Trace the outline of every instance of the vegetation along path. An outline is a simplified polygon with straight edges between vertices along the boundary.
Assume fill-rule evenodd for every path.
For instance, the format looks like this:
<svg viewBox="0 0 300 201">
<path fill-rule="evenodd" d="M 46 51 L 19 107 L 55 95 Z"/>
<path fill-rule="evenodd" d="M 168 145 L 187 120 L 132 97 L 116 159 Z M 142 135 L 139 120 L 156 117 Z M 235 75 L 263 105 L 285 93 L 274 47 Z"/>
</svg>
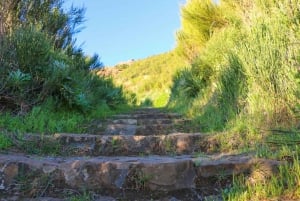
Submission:
<svg viewBox="0 0 300 201">
<path fill-rule="evenodd" d="M 259 180 L 271 174 L 281 162 L 255 158 L 251 154 L 243 155 L 233 155 L 216 153 L 218 146 L 214 136 L 200 133 L 193 133 L 189 128 L 189 121 L 178 114 L 164 112 L 160 109 L 144 108 L 128 114 L 116 115 L 111 119 L 104 121 L 94 121 L 90 128 L 91 134 L 81 134 L 61 133 L 48 136 L 29 134 L 15 140 L 17 144 L 26 141 L 27 148 L 14 149 L 0 154 L 0 200 L 70 200 L 80 193 L 84 193 L 87 197 L 82 200 L 202 200 L 222 200 L 221 189 L 230 187 L 233 175 L 244 173 L 255 176 L 258 171 L 262 176 Z M 39 146 L 56 151 L 55 156 L 47 154 L 33 155 L 31 149 Z M 252 177 L 252 182 L 256 182 L 257 178 Z"/>
</svg>

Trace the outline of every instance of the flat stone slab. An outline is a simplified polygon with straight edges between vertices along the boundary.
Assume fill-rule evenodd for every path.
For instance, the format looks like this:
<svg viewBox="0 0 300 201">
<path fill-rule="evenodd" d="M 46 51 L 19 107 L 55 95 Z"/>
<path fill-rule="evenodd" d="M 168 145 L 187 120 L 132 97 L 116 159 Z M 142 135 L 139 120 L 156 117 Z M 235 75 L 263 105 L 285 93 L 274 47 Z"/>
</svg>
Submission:
<svg viewBox="0 0 300 201">
<path fill-rule="evenodd" d="M 104 133 L 107 135 L 136 135 L 137 125 L 127 124 L 117 124 L 113 123 L 115 124 L 108 124 Z"/>
<path fill-rule="evenodd" d="M 30 197 L 38 191 L 51 192 L 58 192 L 58 189 L 91 190 L 95 191 L 104 189 L 111 190 L 135 190 L 160 191 L 173 191 L 187 189 L 201 188 L 201 184 L 207 185 L 207 181 L 211 181 L 211 178 L 222 178 L 236 174 L 246 173 L 249 174 L 260 169 L 274 171 L 281 162 L 270 160 L 258 159 L 248 155 L 230 155 L 226 156 L 214 155 L 203 157 L 195 157 L 188 155 L 173 157 L 160 156 L 138 157 L 66 157 L 49 157 L 31 156 L 12 154 L 8 155 L 0 154 L 0 196 L 10 191 L 12 187 L 19 186 L 21 190 L 28 189 L 23 193 Z"/>
<path fill-rule="evenodd" d="M 86 156 L 98 156 L 102 155 L 106 156 L 117 155 L 123 156 L 146 155 L 154 154 L 159 155 L 170 155 L 190 154 L 202 152 L 212 152 L 218 148 L 217 140 L 214 140 L 214 136 L 200 133 L 177 133 L 166 135 L 132 136 L 134 135 L 119 135 L 115 136 L 109 135 L 71 134 L 61 134 L 56 134 L 52 136 L 31 135 L 29 134 L 25 135 L 24 140 L 33 144 L 37 144 L 43 141 L 43 142 L 55 145 L 56 150 L 60 149 L 61 155 Z"/>
<path fill-rule="evenodd" d="M 106 135 L 161 135 L 170 133 L 175 132 L 180 132 L 180 130 L 184 130 L 184 123 L 179 124 L 173 123 L 165 123 L 163 122 L 168 120 L 151 120 L 145 119 L 145 122 L 136 124 L 132 124 L 130 121 L 128 124 L 121 122 L 125 122 L 123 119 L 121 120 L 114 120 L 110 123 L 107 123 L 103 132 Z M 131 118 L 129 120 L 133 122 Z"/>
<path fill-rule="evenodd" d="M 170 133 L 175 132 L 179 132 L 190 131 L 188 124 L 191 121 L 182 117 L 182 115 L 175 113 L 165 113 L 159 110 L 147 109 L 141 109 L 134 113 L 124 114 L 120 114 L 112 116 L 112 118 L 104 120 L 95 120 L 89 125 L 88 132 L 103 135 L 161 135 Z"/>
<path fill-rule="evenodd" d="M 182 118 L 182 115 L 175 113 L 143 113 L 137 114 L 139 113 L 135 113 L 131 114 L 124 114 L 114 115 L 113 118 L 116 119 L 148 119 L 148 118 L 152 119 L 156 118 L 163 119 L 167 118 L 169 119 Z"/>
</svg>

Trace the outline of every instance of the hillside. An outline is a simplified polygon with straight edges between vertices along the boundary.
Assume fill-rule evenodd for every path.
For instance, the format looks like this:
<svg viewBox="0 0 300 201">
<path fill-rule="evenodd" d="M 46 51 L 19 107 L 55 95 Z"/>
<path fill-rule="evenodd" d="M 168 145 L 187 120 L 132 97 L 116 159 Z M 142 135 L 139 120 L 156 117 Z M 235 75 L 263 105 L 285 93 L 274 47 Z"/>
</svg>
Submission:
<svg viewBox="0 0 300 201">
<path fill-rule="evenodd" d="M 159 107 L 165 106 L 168 102 L 171 93 L 170 89 L 173 83 L 173 78 L 177 71 L 183 68 L 187 63 L 181 58 L 173 51 L 157 55 L 151 56 L 147 58 L 135 61 L 125 64 L 116 65 L 115 67 L 111 68 L 106 68 L 103 70 L 98 71 L 98 75 L 102 75 L 111 76 L 114 83 L 118 86 L 122 86 L 125 91 L 131 93 L 136 99 L 137 104 Z"/>
</svg>

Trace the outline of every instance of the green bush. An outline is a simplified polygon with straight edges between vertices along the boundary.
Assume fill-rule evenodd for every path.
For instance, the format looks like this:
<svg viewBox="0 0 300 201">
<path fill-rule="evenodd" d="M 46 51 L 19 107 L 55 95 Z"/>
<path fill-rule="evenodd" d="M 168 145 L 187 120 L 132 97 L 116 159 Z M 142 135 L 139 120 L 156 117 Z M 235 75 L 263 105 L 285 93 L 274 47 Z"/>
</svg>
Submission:
<svg viewBox="0 0 300 201">
<path fill-rule="evenodd" d="M 97 63 L 97 57 L 87 58 L 79 49 L 74 57 L 70 57 L 59 50 L 54 50 L 52 43 L 45 33 L 33 27 L 23 27 L 13 32 L 12 37 L 3 41 L 11 46 L 11 51 L 15 51 L 14 57 L 16 61 L 13 65 L 5 64 L 10 60 L 7 56 L 7 52 L 2 52 L 1 58 L 3 62 L 2 66 L 5 73 L 0 74 L 2 80 L 4 81 L 0 90 L 0 97 L 5 108 L 9 108 L 20 113 L 26 113 L 34 106 L 42 103 L 51 97 L 55 100 L 58 107 L 64 107 L 70 109 L 74 109 L 83 112 L 88 112 L 103 102 L 112 107 L 125 102 L 122 89 L 113 85 L 112 80 L 99 77 L 93 74 L 89 68 Z"/>
<path fill-rule="evenodd" d="M 38 77 L 43 76 L 39 79 L 45 79 L 45 76 L 47 76 L 47 72 L 49 69 L 49 65 L 51 53 L 53 48 L 51 44 L 51 40 L 47 36 L 46 34 L 38 30 L 34 27 L 27 27 L 23 28 L 20 28 L 13 32 L 12 39 L 13 45 L 15 46 L 16 50 L 18 66 L 21 71 L 25 73 L 31 73 L 34 77 Z"/>
</svg>

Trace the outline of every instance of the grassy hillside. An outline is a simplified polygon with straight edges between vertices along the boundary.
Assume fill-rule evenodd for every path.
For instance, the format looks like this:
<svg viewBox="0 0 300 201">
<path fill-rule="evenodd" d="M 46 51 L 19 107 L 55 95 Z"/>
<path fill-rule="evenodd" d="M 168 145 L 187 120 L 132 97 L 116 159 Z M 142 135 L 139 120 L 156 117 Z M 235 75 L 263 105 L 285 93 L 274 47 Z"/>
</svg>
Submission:
<svg viewBox="0 0 300 201">
<path fill-rule="evenodd" d="M 165 106 L 168 102 L 170 94 L 170 90 L 172 83 L 172 79 L 176 72 L 181 69 L 186 65 L 185 61 L 181 58 L 174 52 L 170 52 L 157 55 L 153 56 L 126 64 L 117 65 L 112 69 L 107 69 L 104 71 L 111 71 L 110 75 L 111 75 L 116 85 L 122 86 L 125 91 L 130 93 L 135 94 L 136 102 L 138 104 L 159 107 Z M 98 74 L 104 73 L 100 71 Z"/>
</svg>

